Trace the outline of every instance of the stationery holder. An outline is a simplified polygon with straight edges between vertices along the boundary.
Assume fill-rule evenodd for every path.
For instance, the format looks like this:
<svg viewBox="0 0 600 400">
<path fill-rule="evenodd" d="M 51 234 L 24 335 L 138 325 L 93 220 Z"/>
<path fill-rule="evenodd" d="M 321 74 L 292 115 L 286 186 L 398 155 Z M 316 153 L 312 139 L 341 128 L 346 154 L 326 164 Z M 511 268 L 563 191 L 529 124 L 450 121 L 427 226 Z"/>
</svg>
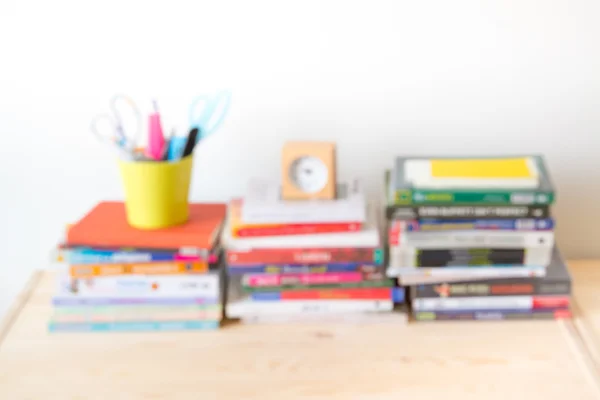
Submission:
<svg viewBox="0 0 600 400">
<path fill-rule="evenodd" d="M 189 204 L 188 200 L 193 164 L 193 158 L 191 155 L 173 162 L 137 161 L 119 161 L 119 167 L 125 194 L 125 205 L 128 223 L 134 228 L 148 230 L 165 228 L 185 223 L 189 218 Z"/>
</svg>

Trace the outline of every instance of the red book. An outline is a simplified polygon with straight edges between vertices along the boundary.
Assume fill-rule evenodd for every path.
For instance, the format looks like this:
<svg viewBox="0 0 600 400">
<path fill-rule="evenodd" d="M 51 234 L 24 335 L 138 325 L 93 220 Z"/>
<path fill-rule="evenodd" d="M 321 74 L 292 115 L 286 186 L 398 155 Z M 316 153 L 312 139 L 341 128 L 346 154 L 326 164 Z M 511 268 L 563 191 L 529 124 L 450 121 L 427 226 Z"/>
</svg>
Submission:
<svg viewBox="0 0 600 400">
<path fill-rule="evenodd" d="M 283 300 L 392 300 L 392 288 L 385 287 L 383 288 L 360 288 L 338 289 L 304 290 L 285 290 L 280 292 L 280 299 Z"/>
<path fill-rule="evenodd" d="M 77 223 L 70 227 L 67 233 L 66 246 L 83 246 L 105 248 L 124 248 L 179 249 L 183 248 L 212 249 L 219 239 L 219 235 L 226 215 L 226 205 L 220 203 L 190 204 L 190 217 L 187 223 L 177 226 L 163 229 L 151 230 L 141 230 L 131 227 L 127 222 L 124 202 L 101 202 Z"/>
<path fill-rule="evenodd" d="M 569 307 L 570 303 L 570 296 L 553 296 L 549 295 L 547 296 L 533 296 L 532 309 L 543 309 L 564 308 Z"/>
<path fill-rule="evenodd" d="M 288 249 L 255 249 L 247 251 L 227 251 L 227 263 L 232 266 L 238 265 L 259 264 L 300 264 L 309 265 L 313 264 L 342 263 L 356 263 L 375 264 L 379 265 L 383 260 L 383 251 L 379 248 L 325 248 L 319 249 L 315 248 L 305 249 L 300 248 Z"/>
<path fill-rule="evenodd" d="M 360 231 L 362 225 L 359 223 L 338 223 L 334 224 L 299 224 L 279 225 L 259 227 L 240 227 L 233 233 L 238 237 L 256 237 L 269 236 L 292 235 L 317 234 Z"/>
</svg>

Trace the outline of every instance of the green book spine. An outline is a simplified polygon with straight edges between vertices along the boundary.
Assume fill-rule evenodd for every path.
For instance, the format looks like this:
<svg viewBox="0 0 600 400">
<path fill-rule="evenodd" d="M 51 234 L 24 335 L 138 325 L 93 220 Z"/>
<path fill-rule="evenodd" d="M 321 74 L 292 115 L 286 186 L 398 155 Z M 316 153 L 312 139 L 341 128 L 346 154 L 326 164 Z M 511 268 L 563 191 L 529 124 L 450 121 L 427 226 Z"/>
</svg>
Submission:
<svg viewBox="0 0 600 400">
<path fill-rule="evenodd" d="M 517 190 L 505 191 L 491 190 L 487 191 L 481 190 L 476 191 L 472 190 L 433 190 L 411 189 L 403 189 L 394 191 L 393 205 L 438 205 L 443 204 L 447 205 L 458 204 L 521 205 L 550 205 L 554 203 L 554 193 L 549 191 L 531 190 Z"/>
<path fill-rule="evenodd" d="M 326 285 L 289 285 L 279 286 L 257 287 L 253 287 L 245 285 L 242 286 L 243 290 L 248 293 L 261 292 L 274 292 L 284 290 L 306 290 L 337 289 L 360 288 L 394 287 L 394 280 L 385 279 L 387 280 L 371 281 L 366 281 L 355 283 L 328 284 Z"/>
</svg>

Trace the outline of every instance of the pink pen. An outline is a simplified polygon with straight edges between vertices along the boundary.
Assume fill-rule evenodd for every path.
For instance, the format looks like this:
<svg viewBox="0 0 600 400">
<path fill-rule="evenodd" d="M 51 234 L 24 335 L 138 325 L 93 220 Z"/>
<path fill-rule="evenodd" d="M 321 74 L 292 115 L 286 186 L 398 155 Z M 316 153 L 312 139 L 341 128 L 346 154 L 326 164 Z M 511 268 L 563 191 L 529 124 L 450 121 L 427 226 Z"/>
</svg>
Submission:
<svg viewBox="0 0 600 400">
<path fill-rule="evenodd" d="M 146 156 L 158 161 L 162 160 L 164 156 L 165 144 L 165 140 L 161 124 L 160 116 L 157 105 L 156 101 L 153 102 L 154 108 L 154 113 L 149 115 L 149 129 L 148 144 L 146 150 Z"/>
</svg>

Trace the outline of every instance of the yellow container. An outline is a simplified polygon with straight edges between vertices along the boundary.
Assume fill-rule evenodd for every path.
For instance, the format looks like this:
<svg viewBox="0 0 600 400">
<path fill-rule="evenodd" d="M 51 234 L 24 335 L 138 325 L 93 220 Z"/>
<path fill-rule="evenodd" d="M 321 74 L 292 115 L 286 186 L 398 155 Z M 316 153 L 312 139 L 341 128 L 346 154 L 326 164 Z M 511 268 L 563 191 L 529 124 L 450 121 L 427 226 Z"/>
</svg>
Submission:
<svg viewBox="0 0 600 400">
<path fill-rule="evenodd" d="M 135 228 L 147 230 L 165 228 L 185 223 L 189 218 L 189 206 L 188 199 L 193 163 L 193 157 L 189 156 L 177 161 L 119 161 L 119 167 L 123 182 L 125 194 L 125 204 L 128 223 Z"/>
</svg>

